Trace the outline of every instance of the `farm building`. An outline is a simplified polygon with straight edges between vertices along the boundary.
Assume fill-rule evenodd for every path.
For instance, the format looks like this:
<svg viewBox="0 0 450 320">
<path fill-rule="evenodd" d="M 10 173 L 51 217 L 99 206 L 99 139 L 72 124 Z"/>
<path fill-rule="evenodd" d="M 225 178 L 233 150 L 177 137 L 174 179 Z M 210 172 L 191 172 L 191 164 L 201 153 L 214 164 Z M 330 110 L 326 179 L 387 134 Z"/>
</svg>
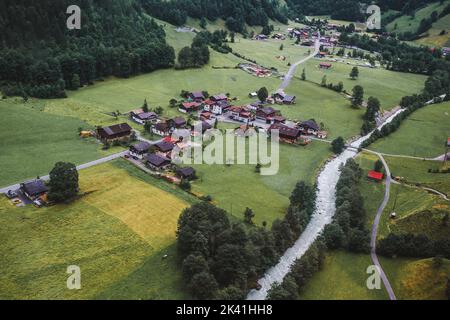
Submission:
<svg viewBox="0 0 450 320">
<path fill-rule="evenodd" d="M 194 101 L 196 102 L 200 102 L 204 101 L 206 97 L 204 95 L 202 91 L 197 91 L 199 92 L 194 92 L 190 93 L 189 98 Z"/>
<path fill-rule="evenodd" d="M 274 130 L 278 130 L 279 134 L 280 141 L 286 142 L 289 143 L 295 143 L 299 138 L 301 134 L 300 130 L 296 128 L 289 127 L 285 125 L 281 124 L 277 123 L 279 124 L 274 124 L 269 128 L 269 132 L 271 135 Z"/>
<path fill-rule="evenodd" d="M 210 97 L 210 100 L 216 103 L 220 101 L 228 101 L 228 97 L 224 94 L 218 94 L 220 95 L 215 95 Z"/>
<path fill-rule="evenodd" d="M 259 120 L 265 121 L 269 124 L 270 120 L 279 115 L 280 115 L 280 111 L 274 109 L 270 107 L 265 107 L 258 110 L 257 110 L 256 114 L 256 118 Z"/>
<path fill-rule="evenodd" d="M 283 90 L 279 90 L 273 94 L 272 97 L 274 99 L 276 103 L 283 104 L 291 105 L 296 103 L 296 97 L 294 96 L 287 95 Z"/>
<path fill-rule="evenodd" d="M 155 154 L 150 154 L 145 157 L 146 163 L 146 164 L 150 169 L 155 170 L 163 170 L 168 168 L 171 164 L 171 163 L 170 159 L 168 159 L 159 155 Z"/>
<path fill-rule="evenodd" d="M 150 149 L 151 145 L 150 143 L 146 142 L 140 142 L 140 143 L 130 146 L 130 156 L 136 159 L 143 159 L 145 154 L 147 154 Z"/>
<path fill-rule="evenodd" d="M 191 180 L 195 179 L 196 175 L 196 173 L 194 169 L 190 167 L 185 167 L 187 168 L 181 168 L 176 171 L 176 176 L 180 178 L 180 179 Z"/>
<path fill-rule="evenodd" d="M 182 117 L 176 117 L 174 118 L 169 120 L 169 125 L 171 129 L 180 129 L 185 127 L 187 123 L 185 119 Z"/>
<path fill-rule="evenodd" d="M 154 145 L 157 154 L 158 154 L 165 157 L 169 157 L 170 154 L 176 145 L 172 143 L 164 140 L 160 142 L 159 142 Z"/>
<path fill-rule="evenodd" d="M 158 119 L 158 115 L 156 113 L 152 112 L 147 112 L 137 113 L 131 112 L 130 115 L 131 119 L 136 122 L 142 125 L 144 125 L 146 122 L 155 121 Z"/>
<path fill-rule="evenodd" d="M 20 185 L 20 189 L 25 196 L 32 201 L 34 201 L 46 195 L 49 190 L 49 189 L 42 180 L 38 179 L 30 181 L 26 182 L 25 182 Z"/>
<path fill-rule="evenodd" d="M 328 63 L 325 63 L 323 62 L 319 64 L 319 67 L 322 69 L 328 69 L 332 68 L 332 64 Z"/>
<path fill-rule="evenodd" d="M 114 126 L 105 127 L 97 129 L 97 134 L 99 138 L 103 141 L 110 141 L 122 139 L 127 138 L 130 136 L 132 132 L 132 128 L 126 123 L 121 123 L 123 124 L 112 125 Z"/>
<path fill-rule="evenodd" d="M 207 111 L 202 111 L 200 114 L 200 119 L 203 120 L 210 120 L 215 119 L 215 115 L 211 112 Z"/>
<path fill-rule="evenodd" d="M 193 102 L 183 102 L 180 106 L 178 110 L 183 113 L 188 113 L 197 111 L 201 108 L 202 104 L 199 102 L 195 102 L 195 101 Z"/>
<path fill-rule="evenodd" d="M 200 133 L 198 129 L 201 128 L 201 134 L 203 134 L 207 131 L 211 129 L 212 129 L 212 127 L 209 123 L 205 121 L 200 121 L 202 122 L 197 122 L 196 124 L 191 127 L 191 129 L 193 133 L 193 135 L 197 135 L 200 134 Z"/>
<path fill-rule="evenodd" d="M 379 172 L 373 171 L 369 171 L 368 176 L 367 178 L 372 181 L 381 182 L 384 178 L 384 174 Z"/>
<path fill-rule="evenodd" d="M 299 128 L 304 134 L 311 135 L 317 135 L 320 130 L 320 128 L 315 121 L 311 120 L 310 120 L 302 122 L 299 126 Z"/>
<path fill-rule="evenodd" d="M 205 101 L 204 107 L 204 111 L 210 112 L 216 115 L 221 115 L 227 111 L 230 107 L 230 103 L 229 105 L 227 98 L 226 100 L 219 100 L 215 101 L 213 100 L 209 100 Z"/>
<path fill-rule="evenodd" d="M 166 122 L 159 122 L 152 127 L 152 132 L 157 135 L 162 136 L 166 136 L 170 134 L 170 128 L 168 123 Z"/>
</svg>

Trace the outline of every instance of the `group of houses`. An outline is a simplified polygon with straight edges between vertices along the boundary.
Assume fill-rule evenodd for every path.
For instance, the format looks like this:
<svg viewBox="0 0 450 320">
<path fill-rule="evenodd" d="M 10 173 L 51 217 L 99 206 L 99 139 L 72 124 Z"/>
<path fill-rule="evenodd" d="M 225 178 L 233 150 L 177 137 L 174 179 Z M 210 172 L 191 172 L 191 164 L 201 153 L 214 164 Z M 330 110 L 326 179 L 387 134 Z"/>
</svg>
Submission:
<svg viewBox="0 0 450 320">
<path fill-rule="evenodd" d="M 266 77 L 270 77 L 272 74 L 272 70 L 270 70 L 252 63 L 242 63 L 238 65 L 239 68 L 248 73 L 257 77 L 263 78 Z"/>
<path fill-rule="evenodd" d="M 172 152 L 177 145 L 180 146 L 182 140 L 174 141 L 171 137 L 167 137 L 154 144 L 144 141 L 131 145 L 129 151 L 129 155 L 135 160 L 144 163 L 147 167 L 153 171 L 159 172 L 173 168 L 172 157 Z M 174 170 L 176 177 L 181 180 L 185 179 L 187 180 L 191 180 L 195 179 L 196 174 L 194 169 L 190 167 L 183 168 L 178 168 Z"/>
<path fill-rule="evenodd" d="M 285 123 L 275 123 L 270 126 L 268 130 L 269 134 L 273 132 L 274 130 L 278 130 L 280 141 L 291 144 L 297 143 L 301 140 L 306 142 L 305 136 L 313 136 L 322 139 L 326 138 L 327 132 L 323 131 L 317 123 L 313 120 L 308 120 L 306 121 L 300 122 L 293 125 L 288 125 Z"/>
</svg>

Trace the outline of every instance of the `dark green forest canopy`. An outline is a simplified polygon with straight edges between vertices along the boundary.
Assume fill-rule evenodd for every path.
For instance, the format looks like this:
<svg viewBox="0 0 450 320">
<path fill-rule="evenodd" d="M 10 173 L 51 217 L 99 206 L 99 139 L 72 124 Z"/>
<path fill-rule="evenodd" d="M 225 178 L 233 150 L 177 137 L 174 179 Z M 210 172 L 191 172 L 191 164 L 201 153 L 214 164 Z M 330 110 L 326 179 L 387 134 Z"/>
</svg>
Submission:
<svg viewBox="0 0 450 320">
<path fill-rule="evenodd" d="M 30 95 L 43 98 L 65 96 L 64 89 L 77 89 L 78 85 L 91 84 L 93 80 L 112 75 L 123 77 L 173 66 L 175 55 L 173 48 L 166 44 L 164 30 L 151 18 L 145 14 L 137 0 L 102 0 L 98 1 L 82 0 L 76 1 L 82 12 L 81 30 L 68 30 L 66 24 L 68 16 L 65 9 L 74 3 L 68 0 L 1 0 L 0 5 L 0 50 L 0 82 L 4 93 L 10 95 Z"/>
</svg>

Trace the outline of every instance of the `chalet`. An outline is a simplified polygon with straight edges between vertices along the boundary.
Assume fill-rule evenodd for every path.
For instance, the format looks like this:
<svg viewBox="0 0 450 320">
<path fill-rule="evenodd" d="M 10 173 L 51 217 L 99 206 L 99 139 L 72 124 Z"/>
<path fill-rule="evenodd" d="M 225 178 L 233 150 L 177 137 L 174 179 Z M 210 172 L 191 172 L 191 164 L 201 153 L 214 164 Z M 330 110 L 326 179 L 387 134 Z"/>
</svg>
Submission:
<svg viewBox="0 0 450 320">
<path fill-rule="evenodd" d="M 273 117 L 270 117 L 266 120 L 268 120 L 270 124 L 284 124 L 286 122 L 286 118 L 282 116 L 278 115 L 277 115 Z"/>
<path fill-rule="evenodd" d="M 319 58 L 324 58 L 326 56 L 326 52 L 320 52 L 314 57 Z"/>
<path fill-rule="evenodd" d="M 185 119 L 182 117 L 176 117 L 174 118 L 169 120 L 169 125 L 172 130 L 176 129 L 180 129 L 185 127 L 187 123 Z"/>
<path fill-rule="evenodd" d="M 143 125 L 147 122 L 155 121 L 158 119 L 158 115 L 156 113 L 152 112 L 147 112 L 137 113 L 131 112 L 130 115 L 131 119 L 136 122 L 142 125 Z"/>
<path fill-rule="evenodd" d="M 257 102 L 252 103 L 246 106 L 247 109 L 252 111 L 256 111 L 262 107 L 263 107 L 263 103 L 261 101 L 257 101 Z"/>
<path fill-rule="evenodd" d="M 279 111 L 274 109 L 270 107 L 264 107 L 257 110 L 256 115 L 256 119 L 260 120 L 265 121 L 268 123 L 271 122 L 269 121 L 280 114 L 280 112 Z"/>
<path fill-rule="evenodd" d="M 215 103 L 212 107 L 212 108 L 211 112 L 217 115 L 220 115 L 226 112 L 230 107 L 230 105 L 227 100 L 223 100 Z"/>
<path fill-rule="evenodd" d="M 200 121 L 202 122 L 198 122 L 194 125 L 191 128 L 193 135 L 196 135 L 201 133 L 196 130 L 199 128 L 196 128 L 201 126 L 201 130 L 202 130 L 201 134 L 203 134 L 207 131 L 211 129 L 212 129 L 212 127 L 209 123 L 205 121 Z"/>
<path fill-rule="evenodd" d="M 252 39 L 257 40 L 267 40 L 268 38 L 268 36 L 263 34 L 259 34 L 253 37 L 255 38 Z"/>
<path fill-rule="evenodd" d="M 190 93 L 189 98 L 193 101 L 197 102 L 201 102 L 205 100 L 206 97 L 204 96 L 203 92 L 199 91 L 200 92 L 194 92 Z"/>
<path fill-rule="evenodd" d="M 210 100 L 216 103 L 220 101 L 228 101 L 228 97 L 224 94 L 218 94 L 220 95 L 215 95 L 210 97 Z"/>
<path fill-rule="evenodd" d="M 196 177 L 196 173 L 194 169 L 190 167 L 185 167 L 187 168 L 181 168 L 176 171 L 176 176 L 180 178 L 181 179 L 190 180 L 194 180 Z"/>
<path fill-rule="evenodd" d="M 99 128 L 97 130 L 97 136 L 103 141 L 109 141 L 118 140 L 130 137 L 130 136 L 132 132 L 132 128 L 126 123 L 121 123 L 123 124 L 119 124 L 107 127 Z"/>
<path fill-rule="evenodd" d="M 215 115 L 211 112 L 207 111 L 202 111 L 200 114 L 200 120 L 210 120 L 215 119 Z"/>
<path fill-rule="evenodd" d="M 152 127 L 152 132 L 157 135 L 161 136 L 165 136 L 170 135 L 170 127 L 168 123 L 166 122 L 159 122 Z"/>
<path fill-rule="evenodd" d="M 20 187 L 21 192 L 29 199 L 32 201 L 34 201 L 46 195 L 49 190 L 49 189 L 42 180 L 38 179 L 30 181 L 21 184 Z"/>
<path fill-rule="evenodd" d="M 245 107 L 231 107 L 229 111 L 230 111 L 230 118 L 240 122 L 248 123 L 254 121 L 255 118 L 253 114 Z"/>
<path fill-rule="evenodd" d="M 332 66 L 332 64 L 328 63 L 323 63 L 325 62 L 321 63 L 320 62 L 319 67 L 322 69 L 330 69 Z"/>
<path fill-rule="evenodd" d="M 299 126 L 300 131 L 301 130 L 303 134 L 312 135 L 317 135 L 320 130 L 320 127 L 312 120 L 302 122 Z"/>
<path fill-rule="evenodd" d="M 149 152 L 151 145 L 150 143 L 146 142 L 140 142 L 140 143 L 130 146 L 130 156 L 134 158 L 134 159 L 138 159 L 142 160 L 147 153 Z"/>
<path fill-rule="evenodd" d="M 283 100 L 282 103 L 287 105 L 291 105 L 296 103 L 296 97 L 294 96 L 286 95 Z"/>
<path fill-rule="evenodd" d="M 178 110 L 183 113 L 188 113 L 197 111 L 201 108 L 202 104 L 199 102 L 195 102 L 195 101 L 193 102 L 183 102 L 180 106 Z"/>
<path fill-rule="evenodd" d="M 296 128 L 289 127 L 283 124 L 278 123 L 276 124 L 272 124 L 268 130 L 271 135 L 274 130 L 278 130 L 280 140 L 289 143 L 295 143 L 299 138 L 301 134 L 300 130 Z"/>
<path fill-rule="evenodd" d="M 384 174 L 379 172 L 373 171 L 369 171 L 368 176 L 367 178 L 372 181 L 380 182 L 383 181 L 384 177 Z"/>
<path fill-rule="evenodd" d="M 162 155 L 166 157 L 171 153 L 175 146 L 176 145 L 171 142 L 169 142 L 165 140 L 159 142 L 154 145 L 157 154 L 158 154 Z"/>
<path fill-rule="evenodd" d="M 168 159 L 159 155 L 155 154 L 149 154 L 145 157 L 146 165 L 153 170 L 163 170 L 168 168 L 171 164 L 171 163 L 170 159 Z"/>
</svg>

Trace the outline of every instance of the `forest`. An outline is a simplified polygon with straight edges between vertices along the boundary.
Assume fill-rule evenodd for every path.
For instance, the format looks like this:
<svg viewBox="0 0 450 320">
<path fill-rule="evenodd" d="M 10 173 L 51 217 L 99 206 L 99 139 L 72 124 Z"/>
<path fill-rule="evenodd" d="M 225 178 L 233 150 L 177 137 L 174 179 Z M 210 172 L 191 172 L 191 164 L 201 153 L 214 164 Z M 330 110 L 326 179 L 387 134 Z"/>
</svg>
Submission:
<svg viewBox="0 0 450 320">
<path fill-rule="evenodd" d="M 66 24 L 67 17 L 66 8 L 73 3 L 67 0 L 58 1 L 46 0 L 6 0 L 0 2 L 0 45 L 0 88 L 4 95 L 31 96 L 41 98 L 51 98 L 66 97 L 65 89 L 75 90 L 82 86 L 111 75 L 125 78 L 141 73 L 150 72 L 157 69 L 173 67 L 175 58 L 174 49 L 166 44 L 164 31 L 153 19 L 146 15 L 136 0 L 124 1 L 103 0 L 99 1 L 80 0 L 78 4 L 82 11 L 82 30 L 68 30 Z"/>
</svg>

